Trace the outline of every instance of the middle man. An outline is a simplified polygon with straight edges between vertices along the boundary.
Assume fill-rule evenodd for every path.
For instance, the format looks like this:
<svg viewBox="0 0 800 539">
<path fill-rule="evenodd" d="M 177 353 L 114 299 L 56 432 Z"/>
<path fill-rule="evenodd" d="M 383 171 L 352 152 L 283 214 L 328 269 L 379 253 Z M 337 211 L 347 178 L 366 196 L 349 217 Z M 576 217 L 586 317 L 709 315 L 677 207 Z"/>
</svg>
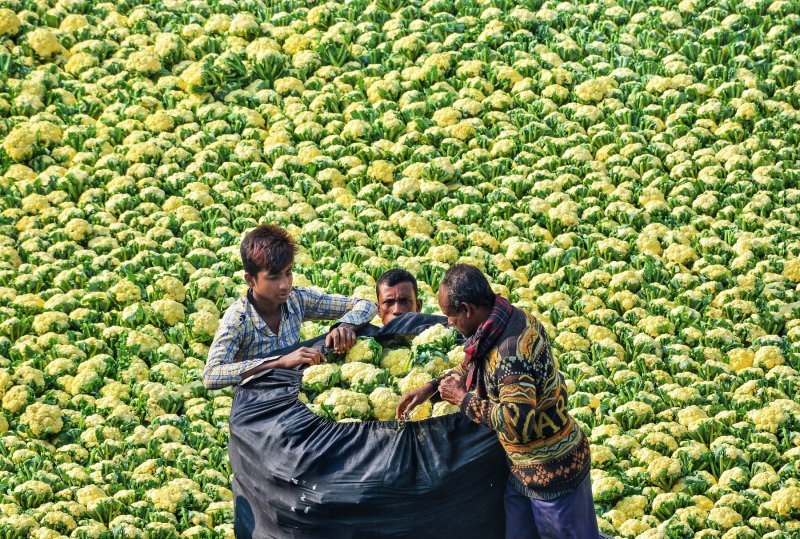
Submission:
<svg viewBox="0 0 800 539">
<path fill-rule="evenodd" d="M 384 325 L 403 314 L 411 312 L 421 312 L 422 302 L 418 297 L 418 284 L 414 276 L 406 270 L 396 268 L 384 272 L 376 282 L 376 294 L 378 306 L 378 314 Z"/>
</svg>

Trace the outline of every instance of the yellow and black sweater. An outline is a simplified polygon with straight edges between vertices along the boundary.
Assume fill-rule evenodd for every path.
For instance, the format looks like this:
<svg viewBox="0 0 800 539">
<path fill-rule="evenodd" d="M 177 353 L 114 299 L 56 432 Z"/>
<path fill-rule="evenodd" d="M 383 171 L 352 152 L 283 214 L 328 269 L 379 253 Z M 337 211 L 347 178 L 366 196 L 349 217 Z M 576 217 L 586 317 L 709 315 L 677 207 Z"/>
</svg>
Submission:
<svg viewBox="0 0 800 539">
<path fill-rule="evenodd" d="M 519 492 L 534 499 L 551 500 L 575 490 L 590 471 L 590 454 L 588 441 L 580 428 L 567 411 L 567 392 L 563 377 L 554 364 L 547 335 L 541 323 L 529 314 L 514 307 L 510 320 L 496 345 L 482 358 L 486 362 L 483 379 L 477 382 L 483 384 L 489 399 L 481 399 L 473 392 L 468 393 L 461 406 L 462 413 L 473 421 L 491 428 L 496 431 L 509 460 L 513 484 Z"/>
</svg>

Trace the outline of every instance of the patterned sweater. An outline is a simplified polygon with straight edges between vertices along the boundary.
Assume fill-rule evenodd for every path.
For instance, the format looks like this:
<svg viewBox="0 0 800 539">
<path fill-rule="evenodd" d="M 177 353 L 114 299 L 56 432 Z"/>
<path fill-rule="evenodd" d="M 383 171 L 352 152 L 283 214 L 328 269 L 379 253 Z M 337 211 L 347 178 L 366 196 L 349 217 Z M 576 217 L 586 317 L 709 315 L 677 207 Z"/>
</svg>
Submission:
<svg viewBox="0 0 800 539">
<path fill-rule="evenodd" d="M 563 377 L 556 367 L 550 351 L 549 341 L 543 326 L 530 314 L 514 308 L 509 323 L 495 346 L 484 357 L 485 364 L 483 382 L 488 399 L 481 399 L 473 392 L 468 393 L 461 405 L 461 411 L 471 420 L 495 430 L 509 460 L 513 484 L 519 492 L 534 499 L 551 500 L 575 490 L 590 471 L 590 454 L 588 441 L 580 428 L 567 411 L 567 392 Z"/>
</svg>

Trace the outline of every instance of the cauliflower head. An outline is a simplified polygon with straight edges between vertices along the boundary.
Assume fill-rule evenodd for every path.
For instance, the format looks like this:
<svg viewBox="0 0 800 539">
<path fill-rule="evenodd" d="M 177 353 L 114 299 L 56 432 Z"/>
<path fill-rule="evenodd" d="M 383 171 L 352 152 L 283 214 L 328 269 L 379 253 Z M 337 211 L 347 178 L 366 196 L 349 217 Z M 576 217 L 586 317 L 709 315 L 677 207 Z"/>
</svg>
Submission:
<svg viewBox="0 0 800 539">
<path fill-rule="evenodd" d="M 409 413 L 408 418 L 409 421 L 417 421 L 430 418 L 432 413 L 432 409 L 433 407 L 430 401 L 426 401 L 416 407 Z"/>
<path fill-rule="evenodd" d="M 412 349 L 416 350 L 425 347 L 443 347 L 449 350 L 455 343 L 455 330 L 447 327 L 441 324 L 436 324 L 423 331 L 412 340 Z"/>
<path fill-rule="evenodd" d="M 363 393 L 369 393 L 377 387 L 386 384 L 389 379 L 389 375 L 386 370 L 367 363 L 355 362 L 353 363 L 345 363 L 341 368 L 343 381 L 351 390 Z"/>
<path fill-rule="evenodd" d="M 380 360 L 382 353 L 382 348 L 380 344 L 372 338 L 366 338 L 364 339 L 358 339 L 356 343 L 347 353 L 344 359 L 345 363 L 358 362 L 375 364 Z"/>
<path fill-rule="evenodd" d="M 321 363 L 323 364 L 314 365 L 307 367 L 303 372 L 301 386 L 303 390 L 315 393 L 320 393 L 332 387 L 342 379 L 342 371 L 338 365 L 333 363 Z"/>
<path fill-rule="evenodd" d="M 332 388 L 322 393 L 315 399 L 314 403 L 320 405 L 329 417 L 337 421 L 347 418 L 367 419 L 373 413 L 367 395 L 353 391 L 339 388 Z"/>
<path fill-rule="evenodd" d="M 62 430 L 63 426 L 62 411 L 58 406 L 37 402 L 28 406 L 20 418 L 20 422 L 30 428 L 33 435 L 37 436 L 56 434 Z"/>
<path fill-rule="evenodd" d="M 378 420 L 387 421 L 396 420 L 396 409 L 401 397 L 394 392 L 391 388 L 385 387 L 378 387 L 369 394 L 369 401 L 373 409 L 373 417 Z"/>
<path fill-rule="evenodd" d="M 398 388 L 402 395 L 422 387 L 426 384 L 431 381 L 433 377 L 430 374 L 419 368 L 414 368 L 404 377 L 398 381 Z"/>
<path fill-rule="evenodd" d="M 411 350 L 407 348 L 397 348 L 399 349 L 390 350 L 385 353 L 380 363 L 381 366 L 389 371 L 393 377 L 402 376 L 407 374 L 411 368 L 412 356 Z"/>
<path fill-rule="evenodd" d="M 460 411 L 459 407 L 450 403 L 443 401 L 441 401 L 434 404 L 432 408 L 431 417 L 437 417 L 456 413 Z"/>
</svg>

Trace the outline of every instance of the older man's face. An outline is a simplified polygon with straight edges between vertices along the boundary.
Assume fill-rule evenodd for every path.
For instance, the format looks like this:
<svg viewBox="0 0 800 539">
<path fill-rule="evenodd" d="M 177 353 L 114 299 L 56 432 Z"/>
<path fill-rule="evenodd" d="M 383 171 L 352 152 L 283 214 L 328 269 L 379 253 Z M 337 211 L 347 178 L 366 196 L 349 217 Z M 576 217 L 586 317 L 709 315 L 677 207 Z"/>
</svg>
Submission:
<svg viewBox="0 0 800 539">
<path fill-rule="evenodd" d="M 480 325 L 480 323 L 474 315 L 474 307 L 470 304 L 461 304 L 454 310 L 450 308 L 448 295 L 447 291 L 444 287 L 440 287 L 438 293 L 438 300 L 439 306 L 442 312 L 448 319 L 448 324 L 453 327 L 466 338 L 471 337 L 477 330 Z"/>
<path fill-rule="evenodd" d="M 394 286 L 388 286 L 383 284 L 378 287 L 378 297 L 379 315 L 384 325 L 402 314 L 410 312 L 419 312 L 421 308 L 421 301 L 416 296 L 413 286 L 410 282 L 402 282 Z"/>
</svg>

